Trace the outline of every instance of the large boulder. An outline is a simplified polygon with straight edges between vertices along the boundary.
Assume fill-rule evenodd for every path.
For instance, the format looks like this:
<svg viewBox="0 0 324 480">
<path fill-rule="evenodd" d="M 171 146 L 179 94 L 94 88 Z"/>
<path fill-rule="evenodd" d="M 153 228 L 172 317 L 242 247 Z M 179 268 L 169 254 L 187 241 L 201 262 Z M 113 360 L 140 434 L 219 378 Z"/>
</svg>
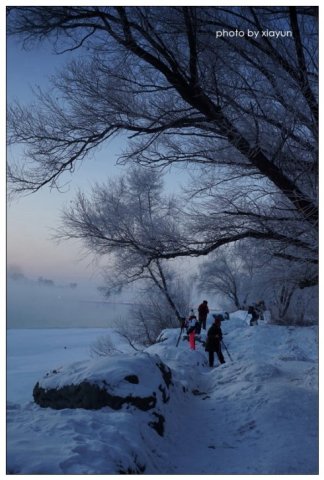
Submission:
<svg viewBox="0 0 324 480">
<path fill-rule="evenodd" d="M 33 396 L 36 403 L 42 407 L 50 407 L 54 409 L 74 408 L 99 409 L 106 406 L 117 410 L 126 405 L 132 406 L 144 411 L 158 408 L 162 404 L 168 402 L 170 397 L 169 388 L 172 382 L 172 374 L 168 366 L 163 363 L 157 355 L 150 355 L 146 353 L 140 353 L 132 356 L 118 355 L 93 360 L 77 362 L 48 372 L 34 387 Z"/>
</svg>

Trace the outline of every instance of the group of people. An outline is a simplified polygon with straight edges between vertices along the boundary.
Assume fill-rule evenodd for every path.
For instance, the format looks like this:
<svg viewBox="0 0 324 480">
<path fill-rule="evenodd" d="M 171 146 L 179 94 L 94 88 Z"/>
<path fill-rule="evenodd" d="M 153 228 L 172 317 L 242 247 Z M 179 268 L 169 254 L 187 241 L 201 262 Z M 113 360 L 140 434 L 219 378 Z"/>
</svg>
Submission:
<svg viewBox="0 0 324 480">
<path fill-rule="evenodd" d="M 221 323 L 224 319 L 224 316 L 220 314 L 214 314 L 214 322 L 208 330 L 206 339 L 205 348 L 209 355 L 209 366 L 213 368 L 214 364 L 215 353 L 216 353 L 221 364 L 225 363 L 224 357 L 222 351 L 222 336 Z M 206 330 L 207 317 L 209 313 L 208 303 L 206 299 L 198 306 L 198 320 L 193 310 L 186 321 L 184 325 L 186 328 L 189 339 L 190 349 L 195 350 L 195 335 L 200 333 L 202 329 Z M 261 300 L 248 307 L 248 312 L 251 316 L 250 325 L 257 325 L 259 318 L 263 319 L 263 314 L 266 308 L 264 300 Z M 225 312 L 225 318 L 228 319 L 229 315 Z"/>
<path fill-rule="evenodd" d="M 222 336 L 221 323 L 224 317 L 219 314 L 214 316 L 214 322 L 210 328 L 208 329 L 205 348 L 209 355 L 209 366 L 214 367 L 214 358 L 216 353 L 221 364 L 225 363 L 221 348 Z M 189 338 L 190 349 L 195 350 L 195 334 L 200 333 L 202 329 L 206 330 L 206 322 L 209 311 L 207 299 L 205 300 L 198 306 L 198 321 L 192 310 L 191 314 L 185 324 Z"/>
</svg>

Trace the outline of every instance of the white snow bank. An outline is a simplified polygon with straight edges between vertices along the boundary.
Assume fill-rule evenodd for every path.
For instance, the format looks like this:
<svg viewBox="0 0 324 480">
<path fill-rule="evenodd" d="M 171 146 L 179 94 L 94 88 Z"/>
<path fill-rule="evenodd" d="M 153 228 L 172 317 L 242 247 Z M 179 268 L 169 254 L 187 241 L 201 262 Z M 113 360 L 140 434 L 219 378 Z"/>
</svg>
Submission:
<svg viewBox="0 0 324 480">
<path fill-rule="evenodd" d="M 154 470 L 155 458 L 155 449 L 157 449 L 159 436 L 148 426 L 146 413 L 137 410 L 135 415 L 134 410 L 113 411 L 109 408 L 93 411 L 78 409 L 69 409 L 61 410 L 43 409 L 31 403 L 22 408 L 8 409 L 8 428 L 10 432 L 8 436 L 7 447 L 7 473 L 20 474 L 78 474 L 141 473 L 145 465 L 146 471 Z M 163 458 L 163 453 L 158 455 Z"/>
<path fill-rule="evenodd" d="M 313 327 L 287 327 L 265 324 L 249 327 L 239 313 L 222 324 L 224 340 L 233 360 L 223 351 L 227 363 L 211 370 L 207 365 L 207 355 L 201 342 L 196 342 L 197 351 L 191 351 L 187 340 L 181 339 L 176 348 L 180 328 L 163 331 L 158 343 L 146 349 L 146 353 L 135 355 L 126 354 L 95 360 L 90 358 L 89 347 L 100 332 L 59 330 L 50 332 L 34 331 L 24 339 L 19 331 L 8 331 L 8 386 L 7 447 L 7 472 L 23 474 L 110 474 L 123 473 L 171 474 L 318 474 L 318 352 L 317 329 Z M 64 382 L 86 378 L 98 383 L 103 376 L 115 382 L 116 389 L 134 393 L 137 387 L 144 393 L 157 384 L 148 357 L 156 355 L 171 368 L 173 385 L 170 390 L 170 400 L 164 404 L 165 430 L 162 438 L 149 423 L 159 422 L 158 416 L 125 405 L 121 410 L 115 411 L 107 407 L 97 411 L 41 408 L 29 400 L 36 381 L 41 379 L 46 371 L 57 368 L 66 373 Z M 135 373 L 141 378 L 142 384 L 123 384 L 122 376 Z M 55 385 L 58 380 L 54 374 L 46 379 L 48 385 Z M 74 371 L 66 369 L 69 362 L 73 364 Z M 21 381 L 22 388 L 13 387 L 17 381 Z M 205 338 L 206 332 L 202 332 L 201 339 Z"/>
</svg>

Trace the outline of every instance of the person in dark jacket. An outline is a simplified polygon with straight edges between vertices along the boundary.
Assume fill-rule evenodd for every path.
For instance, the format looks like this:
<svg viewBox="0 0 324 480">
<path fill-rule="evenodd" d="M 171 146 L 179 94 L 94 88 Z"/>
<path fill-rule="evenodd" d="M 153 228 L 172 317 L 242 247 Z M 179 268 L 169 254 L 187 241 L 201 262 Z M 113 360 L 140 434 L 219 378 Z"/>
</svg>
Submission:
<svg viewBox="0 0 324 480">
<path fill-rule="evenodd" d="M 250 326 L 258 325 L 258 323 L 259 315 L 256 307 L 254 306 L 256 305 L 253 305 L 249 306 L 248 312 L 251 316 L 250 322 Z"/>
<path fill-rule="evenodd" d="M 225 363 L 224 357 L 221 350 L 222 333 L 221 326 L 221 322 L 223 318 L 222 315 L 214 315 L 214 323 L 209 329 L 207 333 L 207 338 L 205 350 L 209 352 L 209 366 L 212 367 L 214 366 L 214 352 L 216 352 L 220 363 L 222 364 Z"/>
<path fill-rule="evenodd" d="M 264 320 L 264 313 L 266 309 L 265 303 L 264 300 L 260 300 L 255 304 L 255 308 L 260 317 L 260 320 Z"/>
<path fill-rule="evenodd" d="M 199 305 L 198 310 L 198 319 L 201 329 L 202 327 L 205 331 L 206 329 L 206 322 L 207 316 L 209 312 L 208 304 L 207 300 L 205 300 Z"/>
</svg>

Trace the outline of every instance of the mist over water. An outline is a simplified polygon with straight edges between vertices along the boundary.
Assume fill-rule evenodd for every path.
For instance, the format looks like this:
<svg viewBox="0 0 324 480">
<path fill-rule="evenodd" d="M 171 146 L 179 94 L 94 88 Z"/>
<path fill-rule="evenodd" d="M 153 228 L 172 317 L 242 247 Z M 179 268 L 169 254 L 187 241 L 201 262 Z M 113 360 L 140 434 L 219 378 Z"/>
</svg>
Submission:
<svg viewBox="0 0 324 480">
<path fill-rule="evenodd" d="M 128 316 L 131 305 L 124 304 L 126 298 L 118 297 L 112 297 L 107 301 L 97 290 L 96 286 L 92 284 L 62 285 L 54 285 L 50 282 L 42 281 L 16 280 L 8 279 L 7 286 L 7 328 L 62 328 L 85 327 L 111 327 L 122 321 Z"/>
</svg>

